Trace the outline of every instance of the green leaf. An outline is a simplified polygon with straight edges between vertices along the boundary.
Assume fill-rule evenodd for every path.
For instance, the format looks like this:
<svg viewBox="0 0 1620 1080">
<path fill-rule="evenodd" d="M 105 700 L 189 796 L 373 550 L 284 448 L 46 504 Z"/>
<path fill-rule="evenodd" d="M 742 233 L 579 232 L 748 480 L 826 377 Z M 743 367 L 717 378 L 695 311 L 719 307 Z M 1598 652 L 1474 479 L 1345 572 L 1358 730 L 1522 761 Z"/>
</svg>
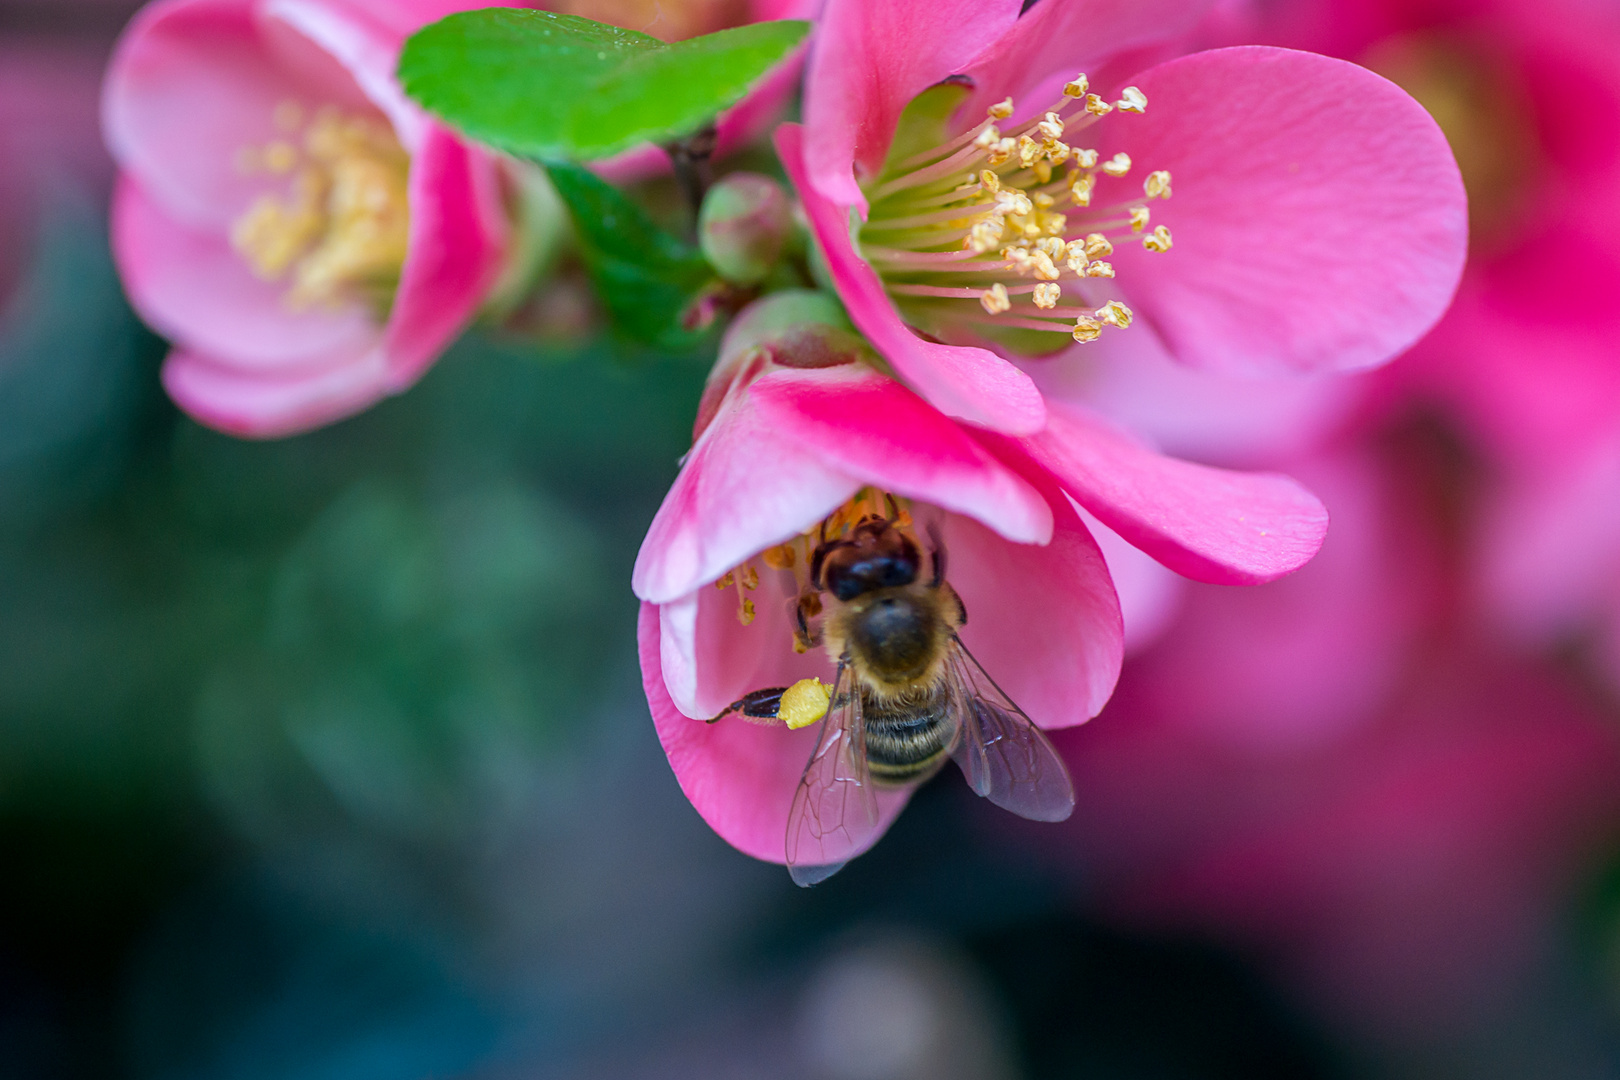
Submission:
<svg viewBox="0 0 1620 1080">
<path fill-rule="evenodd" d="M 552 163 L 546 168 L 556 190 L 572 214 L 580 249 L 597 291 L 618 328 L 635 339 L 675 351 L 692 345 L 700 335 L 682 326 L 682 318 L 699 292 L 713 281 L 713 272 L 696 248 L 665 233 L 617 189 L 576 164 Z"/>
<path fill-rule="evenodd" d="M 672 44 L 577 16 L 525 9 L 492 8 L 450 15 L 409 38 L 399 64 L 399 78 L 411 97 L 470 137 L 517 155 L 542 159 L 606 157 L 645 142 L 663 143 L 690 135 L 738 100 L 809 33 L 807 21 L 759 22 Z"/>
</svg>

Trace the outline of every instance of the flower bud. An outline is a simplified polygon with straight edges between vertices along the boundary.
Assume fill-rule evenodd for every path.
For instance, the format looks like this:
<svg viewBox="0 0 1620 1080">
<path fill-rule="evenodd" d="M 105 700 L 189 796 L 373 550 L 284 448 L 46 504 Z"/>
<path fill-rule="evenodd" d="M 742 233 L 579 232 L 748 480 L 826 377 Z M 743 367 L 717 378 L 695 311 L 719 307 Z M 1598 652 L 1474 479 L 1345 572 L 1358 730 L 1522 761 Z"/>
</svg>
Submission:
<svg viewBox="0 0 1620 1080">
<path fill-rule="evenodd" d="M 701 434 L 715 414 L 737 376 L 753 378 L 771 365 L 784 368 L 819 368 L 861 362 L 879 366 L 881 361 L 851 324 L 838 301 L 827 293 L 813 290 L 791 289 L 775 292 L 748 305 L 735 318 L 722 339 L 716 364 L 711 371 L 699 407 L 695 434 Z"/>
<path fill-rule="evenodd" d="M 699 218 L 700 247 L 704 255 L 722 278 L 737 285 L 753 285 L 763 281 L 777 263 L 793 223 L 787 195 L 776 181 L 762 174 L 739 172 L 726 175 L 710 189 L 703 202 Z"/>
</svg>

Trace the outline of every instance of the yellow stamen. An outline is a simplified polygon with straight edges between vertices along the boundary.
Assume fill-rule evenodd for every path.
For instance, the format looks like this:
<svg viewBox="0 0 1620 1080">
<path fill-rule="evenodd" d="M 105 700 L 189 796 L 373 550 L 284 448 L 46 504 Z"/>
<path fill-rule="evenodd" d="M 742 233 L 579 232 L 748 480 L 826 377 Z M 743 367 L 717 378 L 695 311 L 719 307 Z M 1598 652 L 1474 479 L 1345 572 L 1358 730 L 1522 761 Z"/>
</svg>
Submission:
<svg viewBox="0 0 1620 1080">
<path fill-rule="evenodd" d="M 1127 153 L 1119 152 L 1111 159 L 1100 166 L 1101 170 L 1109 176 L 1117 178 L 1123 177 L 1128 174 L 1133 162 Z"/>
<path fill-rule="evenodd" d="M 1113 106 L 1104 101 L 1100 96 L 1093 93 L 1085 96 L 1085 111 L 1096 117 L 1102 117 L 1113 111 Z"/>
<path fill-rule="evenodd" d="M 239 163 L 272 175 L 291 175 L 287 193 L 262 195 L 233 223 L 232 246 L 260 278 L 271 281 L 292 278 L 287 300 L 295 307 L 337 305 L 354 300 L 378 300 L 396 285 L 407 254 L 410 219 L 408 201 L 409 159 L 389 127 L 380 121 L 347 116 L 330 107 L 317 113 L 304 130 L 301 148 L 283 139 L 239 155 Z M 276 108 L 276 127 L 291 132 L 304 119 L 302 107 L 289 101 Z"/>
<path fill-rule="evenodd" d="M 1010 96 L 999 102 L 990 106 L 987 110 L 988 117 L 997 120 L 1003 120 L 1008 118 L 1014 113 L 1014 101 Z"/>
<path fill-rule="evenodd" d="M 1102 325 L 1099 321 L 1087 316 L 1079 316 L 1072 330 L 1072 337 L 1076 342 L 1085 343 L 1097 340 L 1101 336 Z"/>
<path fill-rule="evenodd" d="M 1091 169 L 1097 166 L 1099 159 L 1098 151 L 1094 149 L 1078 149 L 1074 151 L 1074 161 L 1081 169 Z"/>
<path fill-rule="evenodd" d="M 979 298 L 982 306 L 988 314 L 995 315 L 1003 313 L 1010 309 L 1011 303 L 1005 286 L 998 282 L 982 293 Z"/>
<path fill-rule="evenodd" d="M 1084 250 L 1086 255 L 1092 259 L 1103 258 L 1113 253 L 1113 246 L 1106 236 L 1099 233 L 1090 233 L 1084 239 Z"/>
<path fill-rule="evenodd" d="M 1143 240 L 1143 247 L 1150 252 L 1162 253 L 1169 251 L 1172 246 L 1172 238 L 1169 230 L 1164 225 L 1159 225 L 1147 236 Z"/>
<path fill-rule="evenodd" d="M 794 568 L 796 561 L 796 553 L 794 547 L 790 544 L 783 544 L 766 550 L 762 555 L 762 559 L 768 568 L 776 570 L 788 570 Z"/>
<path fill-rule="evenodd" d="M 1171 184 L 1171 173 L 1166 170 L 1158 170 L 1150 173 L 1144 182 L 1144 192 L 1148 199 L 1158 198 L 1169 199 L 1172 193 Z"/>
<path fill-rule="evenodd" d="M 1127 86 L 1121 93 L 1121 99 L 1115 103 L 1115 107 L 1122 111 L 1140 114 L 1144 113 L 1147 106 L 1147 99 L 1141 90 L 1134 86 Z"/>
<path fill-rule="evenodd" d="M 1145 205 L 1129 208 L 1131 232 L 1140 232 L 1147 228 L 1150 221 L 1150 211 Z"/>
<path fill-rule="evenodd" d="M 1063 87 L 1063 94 L 1070 98 L 1084 98 L 1089 92 L 1089 81 L 1086 74 L 1082 73 Z"/>
<path fill-rule="evenodd" d="M 1095 312 L 1096 317 L 1103 322 L 1121 329 L 1129 328 L 1133 316 L 1131 310 L 1119 301 L 1110 301 Z"/>
<path fill-rule="evenodd" d="M 1115 270 L 1110 263 L 1102 261 L 1093 261 L 1085 267 L 1084 275 L 1089 278 L 1115 278 Z"/>
<path fill-rule="evenodd" d="M 1048 309 L 1055 307 L 1060 299 L 1062 294 L 1061 286 L 1054 283 L 1043 283 L 1035 287 L 1033 294 L 1033 302 L 1037 308 Z"/>
<path fill-rule="evenodd" d="M 1091 173 L 1079 173 L 1072 182 L 1070 189 L 1074 204 L 1079 207 L 1089 207 L 1096 181 L 1095 175 Z"/>
</svg>

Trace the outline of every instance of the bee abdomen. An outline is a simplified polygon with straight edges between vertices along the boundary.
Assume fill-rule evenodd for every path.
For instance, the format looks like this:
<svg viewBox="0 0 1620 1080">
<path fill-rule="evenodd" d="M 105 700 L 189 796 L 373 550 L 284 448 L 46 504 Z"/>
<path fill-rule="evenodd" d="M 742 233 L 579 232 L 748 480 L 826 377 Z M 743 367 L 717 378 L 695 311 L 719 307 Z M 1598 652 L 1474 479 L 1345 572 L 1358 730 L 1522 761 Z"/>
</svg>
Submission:
<svg viewBox="0 0 1620 1080">
<path fill-rule="evenodd" d="M 898 785 L 924 779 L 939 767 L 951 750 L 955 728 L 941 698 L 913 704 L 876 704 L 869 699 L 862 704 L 865 715 L 865 742 L 869 772 L 879 782 Z"/>
</svg>

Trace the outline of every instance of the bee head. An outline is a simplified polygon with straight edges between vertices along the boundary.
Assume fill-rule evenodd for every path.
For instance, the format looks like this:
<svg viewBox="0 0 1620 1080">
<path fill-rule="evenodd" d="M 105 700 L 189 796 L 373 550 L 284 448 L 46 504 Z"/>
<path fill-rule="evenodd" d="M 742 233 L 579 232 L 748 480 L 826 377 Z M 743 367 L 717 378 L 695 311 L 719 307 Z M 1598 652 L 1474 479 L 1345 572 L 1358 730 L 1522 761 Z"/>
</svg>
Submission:
<svg viewBox="0 0 1620 1080">
<path fill-rule="evenodd" d="M 830 591 L 841 601 L 847 602 L 863 594 L 879 589 L 909 585 L 917 580 L 920 562 L 920 552 L 916 544 L 887 520 L 876 519 L 862 522 L 854 529 L 849 538 L 827 544 L 817 550 L 812 569 L 813 578 L 819 587 Z"/>
</svg>

